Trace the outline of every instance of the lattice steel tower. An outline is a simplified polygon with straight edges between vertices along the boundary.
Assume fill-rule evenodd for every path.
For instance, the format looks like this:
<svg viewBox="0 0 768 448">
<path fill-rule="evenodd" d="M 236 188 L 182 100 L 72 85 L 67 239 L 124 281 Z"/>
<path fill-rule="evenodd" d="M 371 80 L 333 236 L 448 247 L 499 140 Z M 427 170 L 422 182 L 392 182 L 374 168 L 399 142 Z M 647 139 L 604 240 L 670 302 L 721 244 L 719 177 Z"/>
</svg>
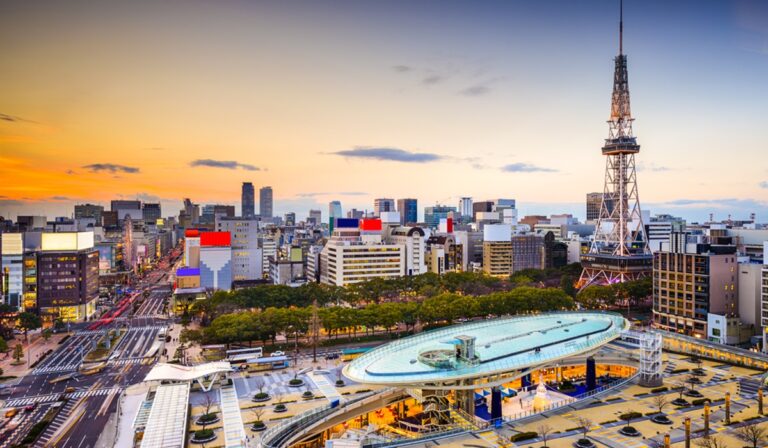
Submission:
<svg viewBox="0 0 768 448">
<path fill-rule="evenodd" d="M 584 269 L 577 286 L 583 288 L 591 284 L 606 284 L 617 283 L 649 276 L 652 270 L 652 256 L 649 250 L 639 201 L 635 162 L 635 155 L 640 149 L 633 134 L 628 83 L 627 56 L 623 53 L 623 3 L 620 4 L 619 41 L 619 53 L 615 58 L 615 68 L 609 127 L 609 135 L 601 151 L 606 157 L 605 184 L 600 213 L 596 225 L 595 236 L 589 252 L 580 258 Z"/>
</svg>

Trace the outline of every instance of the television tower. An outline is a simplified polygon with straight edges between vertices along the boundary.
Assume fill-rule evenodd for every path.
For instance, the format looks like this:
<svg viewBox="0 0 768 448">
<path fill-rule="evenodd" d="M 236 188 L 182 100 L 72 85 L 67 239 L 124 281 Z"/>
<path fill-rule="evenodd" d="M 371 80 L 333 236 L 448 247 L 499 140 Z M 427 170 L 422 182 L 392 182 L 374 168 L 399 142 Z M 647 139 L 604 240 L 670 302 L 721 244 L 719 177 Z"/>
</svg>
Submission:
<svg viewBox="0 0 768 448">
<path fill-rule="evenodd" d="M 620 3 L 619 40 L 619 52 L 615 59 L 615 68 L 608 137 L 601 151 L 606 158 L 605 183 L 600 212 L 596 225 L 594 240 L 587 254 L 582 255 L 581 260 L 584 269 L 577 285 L 580 289 L 593 284 L 612 284 L 646 277 L 652 273 L 652 255 L 649 250 L 639 201 L 635 160 L 635 155 L 640 149 L 633 134 L 628 83 L 627 56 L 623 53 L 623 2 Z"/>
</svg>

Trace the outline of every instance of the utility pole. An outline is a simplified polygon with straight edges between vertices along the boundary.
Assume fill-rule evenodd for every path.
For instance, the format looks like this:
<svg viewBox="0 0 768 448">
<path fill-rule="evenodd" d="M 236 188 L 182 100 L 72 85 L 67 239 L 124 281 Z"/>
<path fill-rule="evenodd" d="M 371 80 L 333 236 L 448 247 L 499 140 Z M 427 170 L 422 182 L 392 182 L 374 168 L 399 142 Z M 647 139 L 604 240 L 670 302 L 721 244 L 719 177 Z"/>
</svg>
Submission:
<svg viewBox="0 0 768 448">
<path fill-rule="evenodd" d="M 317 299 L 314 299 L 312 307 L 311 328 L 313 344 L 313 363 L 317 363 L 317 348 L 319 337 L 320 327 L 320 323 L 317 306 Z"/>
</svg>

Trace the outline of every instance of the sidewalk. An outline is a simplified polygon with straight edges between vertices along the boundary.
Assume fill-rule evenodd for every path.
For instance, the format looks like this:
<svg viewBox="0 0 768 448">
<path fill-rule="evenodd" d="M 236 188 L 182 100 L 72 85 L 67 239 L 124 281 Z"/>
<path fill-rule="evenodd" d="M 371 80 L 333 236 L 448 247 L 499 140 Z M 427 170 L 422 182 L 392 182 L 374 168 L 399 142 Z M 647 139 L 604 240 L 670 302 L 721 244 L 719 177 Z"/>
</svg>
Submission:
<svg viewBox="0 0 768 448">
<path fill-rule="evenodd" d="M 49 350 L 54 350 L 59 347 L 59 343 L 68 333 L 55 334 L 46 342 L 40 333 L 30 334 L 30 344 L 26 343 L 23 335 L 19 335 L 13 340 L 8 341 L 9 351 L 6 355 L 0 354 L 0 368 L 2 368 L 5 376 L 13 376 L 22 377 L 30 372 L 30 365 L 38 359 L 44 353 Z M 20 342 L 24 348 L 24 357 L 21 365 L 12 365 L 14 360 L 12 355 L 14 347 Z"/>
</svg>

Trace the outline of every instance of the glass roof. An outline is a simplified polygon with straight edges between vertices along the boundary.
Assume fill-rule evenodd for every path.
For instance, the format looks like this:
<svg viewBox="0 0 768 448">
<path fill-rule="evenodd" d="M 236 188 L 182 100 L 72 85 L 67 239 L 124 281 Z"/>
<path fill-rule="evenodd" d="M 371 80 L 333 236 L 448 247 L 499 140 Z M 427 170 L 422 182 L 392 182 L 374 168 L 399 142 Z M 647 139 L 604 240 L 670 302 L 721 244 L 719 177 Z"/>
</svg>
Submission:
<svg viewBox="0 0 768 448">
<path fill-rule="evenodd" d="M 619 336 L 622 331 L 628 328 L 628 322 L 618 314 L 598 312 L 553 313 L 505 318 L 452 326 L 412 336 L 374 349 L 351 362 L 345 369 L 345 375 L 358 382 L 380 384 L 416 384 L 428 382 L 480 377 L 539 365 L 592 350 Z M 459 336 L 474 338 L 475 359 L 471 361 L 458 359 L 451 365 L 430 365 L 419 360 L 419 354 L 436 350 L 445 350 L 455 354 Z"/>
</svg>

